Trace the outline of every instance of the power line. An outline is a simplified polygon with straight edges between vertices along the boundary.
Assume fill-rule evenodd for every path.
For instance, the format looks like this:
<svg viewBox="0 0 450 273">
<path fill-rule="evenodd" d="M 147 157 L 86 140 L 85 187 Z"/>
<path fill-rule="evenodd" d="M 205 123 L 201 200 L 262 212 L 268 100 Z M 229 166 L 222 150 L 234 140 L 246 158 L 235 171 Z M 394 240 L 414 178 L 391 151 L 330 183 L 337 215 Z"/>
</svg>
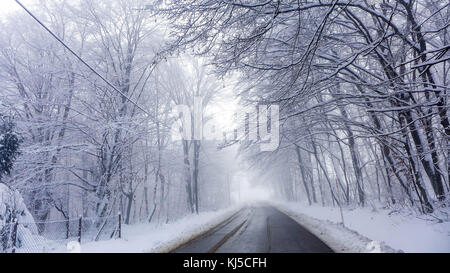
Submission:
<svg viewBox="0 0 450 273">
<path fill-rule="evenodd" d="M 30 11 L 18 0 L 14 1 L 19 5 L 36 21 L 48 32 L 60 43 L 68 50 L 81 62 L 87 67 L 102 80 L 115 91 L 117 92 L 125 98 L 131 103 L 139 109 L 146 114 L 151 117 L 151 114 L 149 113 L 136 103 L 127 96 L 112 84 L 101 75 L 85 61 L 77 54 L 63 41 L 55 34 L 43 23 Z"/>
</svg>

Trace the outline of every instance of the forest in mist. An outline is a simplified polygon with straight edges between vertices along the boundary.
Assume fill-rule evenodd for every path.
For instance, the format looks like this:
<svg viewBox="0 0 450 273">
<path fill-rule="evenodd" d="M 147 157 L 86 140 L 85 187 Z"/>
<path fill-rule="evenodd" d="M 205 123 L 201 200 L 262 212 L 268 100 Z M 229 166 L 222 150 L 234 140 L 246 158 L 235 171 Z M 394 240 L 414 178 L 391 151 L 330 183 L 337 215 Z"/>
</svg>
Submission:
<svg viewBox="0 0 450 273">
<path fill-rule="evenodd" d="M 450 3 L 438 0 L 325 0 L 321 1 L 307 0 L 194 0 L 174 1 L 138 0 L 22 1 L 48 31 L 21 7 L 0 16 L 0 183 L 21 194 L 26 208 L 18 210 L 5 189 L 0 193 L 0 227 L 28 210 L 41 232 L 46 229 L 45 222 L 83 217 L 101 220 L 121 212 L 125 224 L 174 221 L 186 215 L 224 208 L 250 197 L 260 197 L 327 206 L 352 207 L 386 207 L 439 216 L 439 209 L 450 206 L 450 129 L 448 107 L 450 75 Z M 249 116 L 239 114 L 240 109 L 255 109 L 259 105 L 277 105 L 279 110 L 279 127 L 278 146 L 272 151 L 264 151 L 259 147 L 265 140 L 259 131 L 255 139 L 249 137 L 252 120 Z M 213 121 L 216 131 L 225 133 L 216 140 L 171 137 L 181 123 L 173 111 L 176 105 L 187 105 L 192 120 L 195 113 L 202 117 L 202 122 Z M 275 124 L 272 116 L 261 118 L 273 109 L 259 113 L 254 122 L 259 129 L 262 123 Z M 201 103 L 197 106 L 194 98 L 201 98 Z"/>
</svg>

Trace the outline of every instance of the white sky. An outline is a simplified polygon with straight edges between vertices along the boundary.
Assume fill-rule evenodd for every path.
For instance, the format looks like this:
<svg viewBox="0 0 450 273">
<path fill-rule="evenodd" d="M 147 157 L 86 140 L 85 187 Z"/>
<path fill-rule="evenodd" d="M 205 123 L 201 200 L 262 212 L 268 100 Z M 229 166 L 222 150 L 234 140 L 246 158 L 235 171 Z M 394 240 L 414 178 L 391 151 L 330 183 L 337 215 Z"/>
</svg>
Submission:
<svg viewBox="0 0 450 273">
<path fill-rule="evenodd" d="M 207 108 L 206 114 L 211 116 L 216 124 L 220 129 L 222 131 L 227 131 L 235 127 L 234 114 L 238 109 L 238 103 L 235 97 L 233 88 L 235 88 L 234 79 L 229 78 L 225 84 L 225 88 L 220 91 L 221 93 L 218 98 L 215 99 Z"/>
<path fill-rule="evenodd" d="M 18 10 L 21 7 L 13 0 L 0 0 L 0 16 L 2 16 L 8 14 L 9 12 Z M 25 6 L 26 4 L 31 2 L 28 0 L 23 0 L 20 2 L 24 4 Z"/>
</svg>

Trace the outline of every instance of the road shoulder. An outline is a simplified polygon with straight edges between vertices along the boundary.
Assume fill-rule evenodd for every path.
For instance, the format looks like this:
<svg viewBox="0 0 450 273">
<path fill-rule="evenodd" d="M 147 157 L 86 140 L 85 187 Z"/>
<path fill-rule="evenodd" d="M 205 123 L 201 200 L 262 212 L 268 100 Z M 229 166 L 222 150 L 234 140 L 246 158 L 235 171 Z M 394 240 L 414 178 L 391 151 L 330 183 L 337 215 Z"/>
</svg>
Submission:
<svg viewBox="0 0 450 273">
<path fill-rule="evenodd" d="M 294 210 L 282 203 L 272 203 L 270 204 L 293 219 L 319 238 L 337 253 L 369 253 L 373 252 L 390 253 L 399 252 L 385 244 L 374 241 L 346 227 L 341 224 L 337 224 L 327 220 L 320 220 L 306 215 Z"/>
</svg>

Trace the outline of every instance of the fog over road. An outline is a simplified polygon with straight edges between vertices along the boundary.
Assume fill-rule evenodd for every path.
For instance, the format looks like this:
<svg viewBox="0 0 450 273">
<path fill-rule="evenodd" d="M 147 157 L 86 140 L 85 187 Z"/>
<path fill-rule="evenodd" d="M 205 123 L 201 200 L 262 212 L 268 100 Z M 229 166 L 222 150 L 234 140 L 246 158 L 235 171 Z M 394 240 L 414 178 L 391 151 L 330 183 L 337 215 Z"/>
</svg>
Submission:
<svg viewBox="0 0 450 273">
<path fill-rule="evenodd" d="M 178 248 L 172 251 L 178 253 L 270 253 L 325 253 L 333 252 L 329 247 L 314 235 L 288 216 L 271 206 L 257 205 L 245 207 L 231 217 L 213 229 Z"/>
</svg>

